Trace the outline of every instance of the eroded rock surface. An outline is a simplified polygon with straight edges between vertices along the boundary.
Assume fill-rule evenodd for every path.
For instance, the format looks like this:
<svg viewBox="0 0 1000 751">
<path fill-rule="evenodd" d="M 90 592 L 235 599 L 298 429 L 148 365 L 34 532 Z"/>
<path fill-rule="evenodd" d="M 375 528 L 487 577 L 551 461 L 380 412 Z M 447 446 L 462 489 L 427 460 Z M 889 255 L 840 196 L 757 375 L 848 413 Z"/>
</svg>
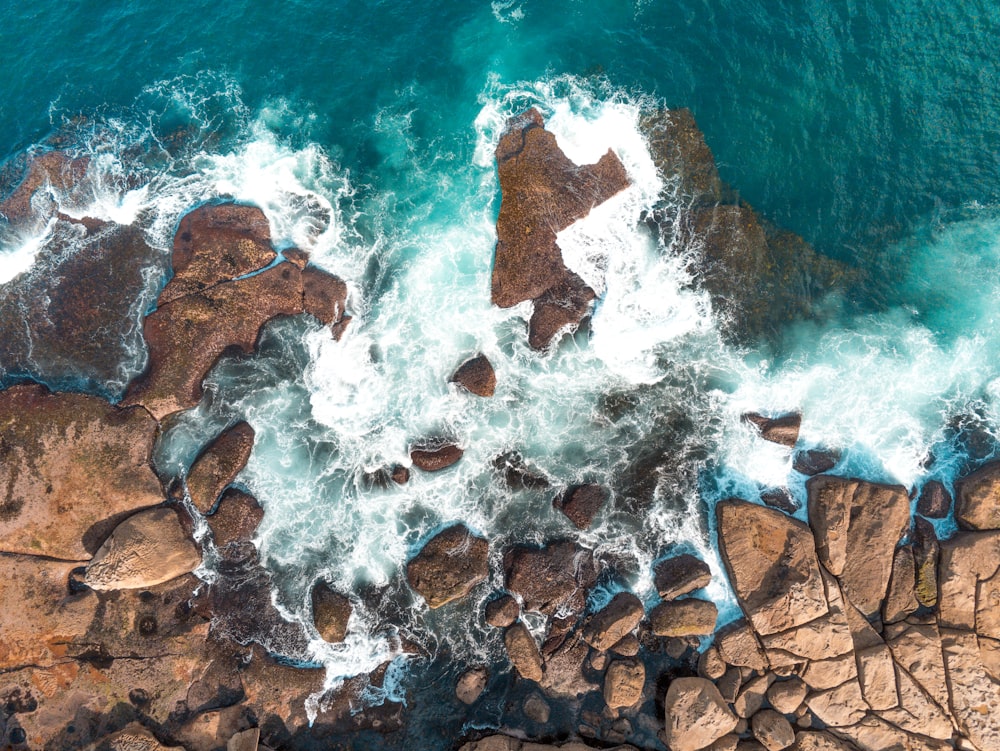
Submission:
<svg viewBox="0 0 1000 751">
<path fill-rule="evenodd" d="M 592 551 L 568 541 L 558 541 L 541 548 L 517 546 L 504 553 L 505 587 L 522 598 L 525 609 L 553 615 L 558 611 L 583 612 L 587 592 L 597 580 Z"/>
<path fill-rule="evenodd" d="M 488 562 L 488 542 L 483 538 L 475 535 L 462 524 L 457 524 L 442 531 L 430 539 L 421 550 L 407 565 L 407 581 L 426 601 L 429 607 L 436 608 L 463 597 L 477 584 L 486 580 L 489 573 Z"/>
</svg>

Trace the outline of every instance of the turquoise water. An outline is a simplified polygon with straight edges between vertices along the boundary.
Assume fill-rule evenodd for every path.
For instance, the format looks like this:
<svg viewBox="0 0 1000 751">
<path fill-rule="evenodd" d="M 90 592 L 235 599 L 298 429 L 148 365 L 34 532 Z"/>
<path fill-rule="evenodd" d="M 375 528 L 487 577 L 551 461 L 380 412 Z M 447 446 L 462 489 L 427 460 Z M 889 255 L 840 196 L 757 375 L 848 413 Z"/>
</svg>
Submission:
<svg viewBox="0 0 1000 751">
<path fill-rule="evenodd" d="M 155 457 L 162 473 L 181 476 L 200 447 L 226 423 L 244 417 L 258 432 L 253 458 L 240 479 L 268 509 L 257 540 L 286 615 L 308 624 L 308 588 L 321 575 L 346 591 L 378 593 L 359 600 L 347 645 L 332 647 L 315 638 L 308 653 L 284 656 L 326 665 L 330 685 L 398 655 L 401 632 L 435 652 L 490 663 L 499 655 L 498 634 L 474 623 L 488 588 L 445 612 L 422 609 L 398 578 L 407 558 L 439 526 L 459 519 L 490 536 L 496 556 L 503 545 L 569 534 L 547 491 L 509 491 L 491 468 L 494 457 L 515 449 L 557 486 L 598 480 L 614 487 L 617 500 L 579 540 L 622 564 L 601 591 L 629 588 L 652 600 L 651 562 L 678 545 L 702 554 L 718 574 L 709 591 L 728 619 L 737 612 L 712 544 L 711 506 L 730 493 L 753 499 L 762 487 L 786 486 L 801 501 L 805 479 L 791 471 L 788 452 L 758 440 L 739 419 L 744 411 L 803 411 L 802 444 L 843 448 L 840 471 L 917 487 L 932 476 L 949 482 L 970 463 L 994 453 L 1000 416 L 1000 150 L 998 66 L 994 49 L 1000 30 L 1000 8 L 993 3 L 865 2 L 668 2 L 319 3 L 312 0 L 244 4 L 179 0 L 156 10 L 133 3 L 8 4 L 0 16 L 0 154 L 11 162 L 51 136 L 94 157 L 87 194 L 55 197 L 66 212 L 142 224 L 152 245 L 167 253 L 179 216 L 201 201 L 230 198 L 262 206 L 278 247 L 304 246 L 316 262 L 349 281 L 354 322 L 341 343 L 306 319 L 270 325 L 256 359 L 220 362 L 206 383 L 208 397 L 167 431 Z M 643 109 L 690 106 L 727 181 L 766 218 L 802 235 L 822 252 L 866 271 L 831 321 L 789 323 L 777 345 L 737 349 L 720 338 L 718 317 L 684 261 L 694 249 L 660 247 L 640 221 L 665 192 L 636 123 Z M 602 295 L 590 326 L 546 356 L 528 350 L 522 334 L 526 309 L 496 310 L 488 296 L 499 194 L 492 154 L 506 117 L 538 105 L 565 151 L 577 162 L 593 162 L 610 146 L 622 158 L 634 186 L 559 237 L 567 261 Z M 363 474 L 407 459 L 408 445 L 427 435 L 446 435 L 466 446 L 464 461 L 443 475 L 418 475 L 403 489 L 372 490 Z M 479 401 L 447 385 L 448 376 L 466 355 L 486 352 L 498 370 L 497 397 Z M 0 280 L 22 271 L 46 236 L 41 226 L 33 237 L 3 237 Z M 647 446 L 669 457 L 670 470 L 649 480 L 640 461 Z M 467 720 L 480 727 L 501 723 L 500 701 Z M 389 694 L 414 686 L 401 658 Z M 392 599 L 414 607 L 391 617 L 378 605 Z M 128 367 L 141 371 L 144 353 L 135 351 Z M 969 449 L 983 435 L 988 451 Z M 42 381 L 61 376 L 39 367 Z"/>
</svg>

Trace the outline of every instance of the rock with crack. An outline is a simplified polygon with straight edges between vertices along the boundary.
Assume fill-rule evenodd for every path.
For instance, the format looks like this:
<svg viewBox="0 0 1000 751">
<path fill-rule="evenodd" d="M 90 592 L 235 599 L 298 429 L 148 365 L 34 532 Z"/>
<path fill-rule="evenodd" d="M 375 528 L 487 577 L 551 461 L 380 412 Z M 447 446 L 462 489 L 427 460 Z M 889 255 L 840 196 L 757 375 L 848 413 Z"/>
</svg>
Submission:
<svg viewBox="0 0 1000 751">
<path fill-rule="evenodd" d="M 595 684 L 584 673 L 583 667 L 590 653 L 587 644 L 574 635 L 567 638 L 556 648 L 544 655 L 545 673 L 540 684 L 547 695 L 572 700 L 596 688 Z"/>
<path fill-rule="evenodd" d="M 960 732 L 972 741 L 978 749 L 1000 748 L 1000 683 L 989 673 L 984 665 L 976 635 L 969 632 L 941 629 L 941 639 L 952 712 Z"/>
<path fill-rule="evenodd" d="M 787 719 L 774 710 L 766 709 L 756 713 L 752 718 L 751 725 L 754 737 L 769 751 L 781 751 L 794 743 L 795 737 L 793 729 Z"/>
<path fill-rule="evenodd" d="M 472 588 L 487 578 L 489 573 L 488 560 L 488 541 L 474 534 L 464 524 L 456 524 L 443 530 L 430 539 L 421 550 L 407 565 L 407 580 L 412 588 L 424 598 L 430 608 L 436 608 L 466 596 Z"/>
<path fill-rule="evenodd" d="M 981 620 L 985 635 L 990 636 L 995 619 L 989 600 L 984 598 L 980 607 L 980 591 L 985 583 L 991 582 L 1000 570 L 1000 531 L 987 532 L 971 532 L 959 534 L 940 544 L 940 561 L 938 571 L 938 598 L 939 620 L 942 627 L 972 631 L 977 631 Z M 984 589 L 991 589 L 988 583 Z"/>
<path fill-rule="evenodd" d="M 641 700 L 645 681 L 645 667 L 641 661 L 629 659 L 621 659 L 610 662 L 605 674 L 603 693 L 606 704 L 613 709 L 625 708 L 633 706 Z"/>
<path fill-rule="evenodd" d="M 554 541 L 540 548 L 520 545 L 512 547 L 504 554 L 505 586 L 507 590 L 519 596 L 526 610 L 540 612 L 551 616 L 559 612 L 580 613 L 584 610 L 587 593 L 596 581 L 597 574 L 592 551 L 570 541 Z"/>
<path fill-rule="evenodd" d="M 665 721 L 664 740 L 670 751 L 698 751 L 707 747 L 736 728 L 738 720 L 725 703 L 714 684 L 703 678 L 676 678 L 671 682 L 664 700 Z"/>
<path fill-rule="evenodd" d="M 187 490 L 192 502 L 198 510 L 205 514 L 211 511 L 223 490 L 235 480 L 240 471 L 245 467 L 253 448 L 255 435 L 253 428 L 247 422 L 239 422 L 221 433 L 206 446 L 194 461 L 186 479 Z"/>
<path fill-rule="evenodd" d="M 497 223 L 497 242 L 492 279 L 492 302 L 501 307 L 509 307 L 528 300 L 535 301 L 536 313 L 530 326 L 529 340 L 534 348 L 546 348 L 557 332 L 579 322 L 588 311 L 594 292 L 566 267 L 556 241 L 558 233 L 628 186 L 629 180 L 619 159 L 609 150 L 596 164 L 583 166 L 574 165 L 560 149 L 553 134 L 545 130 L 542 116 L 535 108 L 509 121 L 496 149 L 501 196 L 501 205 Z"/>
</svg>

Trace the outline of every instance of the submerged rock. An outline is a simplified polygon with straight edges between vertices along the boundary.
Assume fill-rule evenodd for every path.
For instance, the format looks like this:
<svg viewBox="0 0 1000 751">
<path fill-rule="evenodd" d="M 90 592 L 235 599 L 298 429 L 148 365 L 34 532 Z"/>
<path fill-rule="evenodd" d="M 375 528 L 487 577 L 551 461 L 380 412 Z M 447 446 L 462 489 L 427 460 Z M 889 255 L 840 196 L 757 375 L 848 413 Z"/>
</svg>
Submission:
<svg viewBox="0 0 1000 751">
<path fill-rule="evenodd" d="M 479 355 L 464 362 L 449 379 L 474 395 L 485 397 L 490 397 L 494 395 L 496 384 L 496 375 L 493 367 L 488 358 L 483 355 Z"/>
<path fill-rule="evenodd" d="M 407 565 L 407 580 L 412 588 L 424 598 L 430 608 L 436 608 L 467 595 L 473 587 L 486 579 L 489 573 L 488 560 L 488 544 L 486 540 L 473 534 L 468 528 L 461 524 L 456 524 L 440 532 L 428 541 L 421 550 Z"/>
<path fill-rule="evenodd" d="M 205 514 L 211 510 L 222 492 L 236 477 L 248 461 L 254 444 L 255 432 L 247 422 L 239 422 L 216 437 L 196 458 L 186 479 L 187 488 L 192 502 L 198 510 Z"/>
<path fill-rule="evenodd" d="M 467 705 L 473 704 L 480 696 L 485 688 L 489 677 L 489 672 L 487 668 L 483 667 L 477 667 L 466 671 L 461 674 L 458 679 L 455 690 L 456 696 L 461 702 Z"/>
</svg>

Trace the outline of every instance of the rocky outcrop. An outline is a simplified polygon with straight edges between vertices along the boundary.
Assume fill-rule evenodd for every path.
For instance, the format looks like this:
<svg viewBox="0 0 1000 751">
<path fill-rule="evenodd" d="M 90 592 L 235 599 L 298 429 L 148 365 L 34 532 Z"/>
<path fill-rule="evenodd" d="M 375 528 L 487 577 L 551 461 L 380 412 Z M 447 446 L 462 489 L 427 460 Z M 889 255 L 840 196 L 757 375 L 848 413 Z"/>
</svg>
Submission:
<svg viewBox="0 0 1000 751">
<path fill-rule="evenodd" d="M 964 530 L 983 530 L 1000 529 L 1000 460 L 986 464 L 960 481 L 957 486 L 955 504 L 955 519 Z"/>
<path fill-rule="evenodd" d="M 485 355 L 478 355 L 466 361 L 455 371 L 450 380 L 463 388 L 470 393 L 482 397 L 492 397 L 496 387 L 496 376 L 493 366 Z"/>
<path fill-rule="evenodd" d="M 194 506 L 205 515 L 211 511 L 223 490 L 233 481 L 248 461 L 254 444 L 255 432 L 247 422 L 239 422 L 216 437 L 199 455 L 193 463 L 186 479 L 188 493 Z"/>
<path fill-rule="evenodd" d="M 191 538 L 176 510 L 169 508 L 158 508 L 141 512 L 129 517 L 118 525 L 87 566 L 84 581 L 91 588 L 97 590 L 130 589 L 147 589 L 193 571 L 201 562 L 201 554 Z"/>
<path fill-rule="evenodd" d="M 143 408 L 119 409 L 98 398 L 74 394 L 53 394 L 41 385 L 16 386 L 0 392 L 0 551 L 40 555 L 66 560 L 87 561 L 122 515 L 162 502 L 164 495 L 149 461 L 158 425 Z"/>
<path fill-rule="evenodd" d="M 590 527 L 595 517 L 607 501 L 610 495 L 607 489 L 602 486 L 594 484 L 571 486 L 564 494 L 553 499 L 553 506 L 560 511 L 579 529 L 584 530 Z"/>
<path fill-rule="evenodd" d="M 579 613 L 583 611 L 588 590 L 596 583 L 596 572 L 592 552 L 570 541 L 555 541 L 542 548 L 516 546 L 507 551 L 504 556 L 505 588 L 520 597 L 526 610 L 541 612 L 547 615 L 554 615 L 557 611 Z"/>
<path fill-rule="evenodd" d="M 536 302 L 536 316 L 530 325 L 532 347 L 547 347 L 553 336 L 565 326 L 577 323 L 587 312 L 593 293 L 565 266 L 556 239 L 557 233 L 588 214 L 591 209 L 627 187 L 629 181 L 621 162 L 610 150 L 595 165 L 577 166 L 564 155 L 552 134 L 545 130 L 541 114 L 534 108 L 509 121 L 496 149 L 501 196 L 501 204 L 497 225 L 497 242 L 492 281 L 492 302 L 504 308 L 529 300 Z"/>
<path fill-rule="evenodd" d="M 409 585 L 424 598 L 430 608 L 436 608 L 466 596 L 473 587 L 486 579 L 489 573 L 488 560 L 488 543 L 484 538 L 476 536 L 462 524 L 456 524 L 438 533 L 427 542 L 416 556 L 407 565 L 406 572 Z"/>
</svg>

